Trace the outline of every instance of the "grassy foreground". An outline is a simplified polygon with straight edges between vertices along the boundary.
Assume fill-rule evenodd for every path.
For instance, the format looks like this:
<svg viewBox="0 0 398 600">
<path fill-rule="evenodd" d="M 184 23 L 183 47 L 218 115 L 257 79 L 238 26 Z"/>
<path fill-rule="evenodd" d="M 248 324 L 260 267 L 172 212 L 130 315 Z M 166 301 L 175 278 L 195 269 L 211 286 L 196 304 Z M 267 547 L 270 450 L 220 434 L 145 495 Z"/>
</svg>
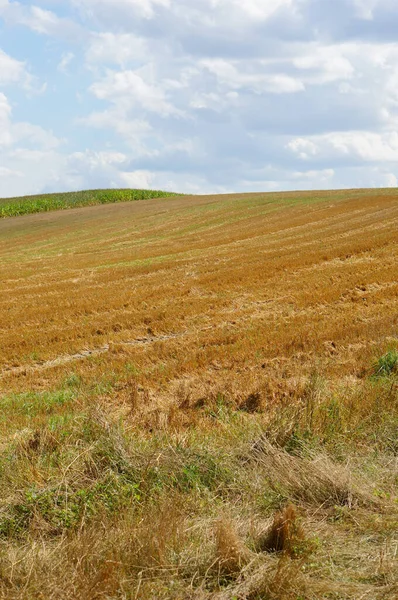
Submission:
<svg viewBox="0 0 398 600">
<path fill-rule="evenodd" d="M 12 437 L 1 453 L 0 588 L 4 598 L 109 598 L 284 599 L 347 598 L 392 599 L 397 598 L 397 474 L 392 465 L 396 463 L 398 415 L 398 380 L 395 373 L 377 378 L 366 378 L 360 386 L 335 393 L 320 374 L 314 372 L 287 403 L 272 408 L 258 390 L 240 398 L 220 391 L 200 402 L 190 402 L 188 388 L 181 389 L 166 414 L 143 419 L 140 415 L 144 400 L 134 376 L 89 387 L 72 374 L 57 391 L 13 395 L 2 397 L 3 428 Z M 113 388 L 123 386 L 126 404 L 115 411 Z"/>
<path fill-rule="evenodd" d="M 11 198 L 0 198 L 0 218 L 10 217 L 49 211 L 104 204 L 176 196 L 175 193 L 156 190 L 134 189 L 100 189 L 75 192 L 48 194 Z"/>
<path fill-rule="evenodd" d="M 397 191 L 365 191 L 159 199 L 55 213 L 51 220 L 38 216 L 0 221 L 0 561 L 0 599 L 113 600 L 395 600 L 398 596 L 398 296 Z"/>
</svg>

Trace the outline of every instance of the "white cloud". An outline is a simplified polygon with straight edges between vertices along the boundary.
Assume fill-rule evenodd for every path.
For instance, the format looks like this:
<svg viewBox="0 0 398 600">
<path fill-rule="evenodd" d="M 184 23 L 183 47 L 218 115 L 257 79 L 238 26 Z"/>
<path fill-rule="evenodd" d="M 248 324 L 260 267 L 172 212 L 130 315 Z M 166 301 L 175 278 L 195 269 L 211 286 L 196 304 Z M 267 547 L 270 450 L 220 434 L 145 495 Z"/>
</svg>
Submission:
<svg viewBox="0 0 398 600">
<path fill-rule="evenodd" d="M 281 10 L 285 10 L 291 16 L 295 16 L 298 0 L 194 0 L 180 0 L 170 3 L 170 11 L 174 19 L 183 21 L 190 28 L 194 29 L 206 28 L 209 32 L 220 31 L 227 31 L 239 37 L 249 27 L 256 27 L 266 22 Z"/>
<path fill-rule="evenodd" d="M 59 180 L 59 174 L 63 172 L 65 168 L 65 160 L 57 151 L 44 151 L 41 161 L 34 160 L 30 160 L 28 156 L 13 157 L 7 154 L 3 154 L 3 160 L 7 165 L 4 169 L 1 179 L 1 197 L 9 197 L 27 195 L 43 192 L 43 190 L 49 190 L 52 182 Z M 65 189 L 63 185 L 60 189 Z"/>
<path fill-rule="evenodd" d="M 294 11 L 295 0 L 245 0 L 243 3 L 242 0 L 206 0 L 205 5 L 203 8 L 206 13 L 216 12 L 218 11 L 224 15 L 229 13 L 231 17 L 238 15 L 242 18 L 243 16 L 252 20 L 266 20 L 275 13 L 278 9 L 287 7 Z"/>
<path fill-rule="evenodd" d="M 251 186 L 252 191 L 271 191 L 291 189 L 325 189 L 330 188 L 334 181 L 335 173 L 333 169 L 316 169 L 305 171 L 293 171 L 270 166 L 255 173 L 253 177 L 244 181 L 246 187 Z"/>
<path fill-rule="evenodd" d="M 0 92 L 0 144 L 6 144 L 10 138 L 8 132 L 11 113 L 11 107 L 5 94 Z"/>
<path fill-rule="evenodd" d="M 138 61 L 144 61 L 148 59 L 149 51 L 149 45 L 146 40 L 133 34 L 128 34 L 107 32 L 93 34 L 90 40 L 88 48 L 86 52 L 86 59 L 87 63 L 100 65 L 115 64 L 124 67 L 130 63 Z"/>
<path fill-rule="evenodd" d="M 29 79 L 29 76 L 25 68 L 25 63 L 17 60 L 11 57 L 2 50 L 0 48 L 0 85 L 4 85 L 12 83 L 17 83 L 21 82 L 28 83 Z"/>
<path fill-rule="evenodd" d="M 325 141 L 339 153 L 347 155 L 354 155 L 366 161 L 387 162 L 394 161 L 398 161 L 398 132 L 391 132 L 383 134 L 370 132 L 346 132 L 344 133 L 334 133 L 327 136 Z"/>
<path fill-rule="evenodd" d="M 282 73 L 264 73 L 265 66 L 254 62 L 252 65 L 240 64 L 238 61 L 230 62 L 224 59 L 208 59 L 201 62 L 201 66 L 217 76 L 218 81 L 222 84 L 234 90 L 247 89 L 252 91 L 258 94 L 264 92 L 279 94 L 280 93 L 293 93 L 305 90 L 303 82 L 298 79 Z"/>
<path fill-rule="evenodd" d="M 61 20 L 52 12 L 47 10 L 44 10 L 39 7 L 35 6 L 31 6 L 30 11 L 30 17 L 27 23 L 33 30 L 43 34 L 47 34 L 56 32 L 59 28 Z"/>
<path fill-rule="evenodd" d="M 317 155 L 318 151 L 317 145 L 313 142 L 307 139 L 301 138 L 297 138 L 292 140 L 287 144 L 287 148 L 291 150 L 296 154 L 297 154 L 299 158 L 305 160 L 311 157 Z"/>
<path fill-rule="evenodd" d="M 127 14 L 125 16 L 140 15 L 146 18 L 151 18 L 158 7 L 170 7 L 170 0 L 72 0 L 73 5 L 85 12 L 88 17 L 97 16 L 104 19 L 117 13 L 122 14 Z"/>
<path fill-rule="evenodd" d="M 279 9 L 282 7 L 289 7 L 293 9 L 294 2 L 291 0 L 246 0 L 243 2 L 240 0 L 224 0 L 225 7 L 235 7 L 239 10 L 247 14 L 254 19 L 267 19 Z"/>
<path fill-rule="evenodd" d="M 283 93 L 293 93 L 297 92 L 304 91 L 305 87 L 304 83 L 300 79 L 291 77 L 287 75 L 283 74 L 276 74 L 272 75 L 264 76 L 263 80 L 264 84 L 264 90 L 269 92 L 278 94 Z"/>
<path fill-rule="evenodd" d="M 60 144 L 60 140 L 50 131 L 48 131 L 39 126 L 26 122 L 17 122 L 10 125 L 11 141 L 13 145 L 21 143 L 30 144 L 34 147 L 42 148 L 48 150 L 57 148 Z"/>
<path fill-rule="evenodd" d="M 172 15 L 175 20 L 182 20 L 186 22 L 194 20 L 194 25 L 206 24 L 211 27 L 229 24 L 237 24 L 243 20 L 256 23 L 267 20 L 280 9 L 288 9 L 292 15 L 296 8 L 297 0 L 244 0 L 197 0 L 181 0 L 177 1 L 165 0 L 69 0 L 74 7 L 87 19 L 108 27 L 112 24 L 117 24 L 128 29 L 137 17 L 149 20 L 155 18 L 159 12 L 163 16 L 165 9 Z"/>
<path fill-rule="evenodd" d="M 126 71 L 108 71 L 105 77 L 91 86 L 91 90 L 96 97 L 103 100 L 108 100 L 117 105 L 124 110 L 138 106 L 149 111 L 165 116 L 181 114 L 180 111 L 167 101 L 165 94 L 160 86 L 146 82 L 138 72 L 130 70 Z"/>
<path fill-rule="evenodd" d="M 24 174 L 20 171 L 15 170 L 4 167 L 0 167 L 0 178 L 11 177 L 22 177 L 23 175 Z"/>
<path fill-rule="evenodd" d="M 293 64 L 297 69 L 309 72 L 313 77 L 305 79 L 319 85 L 343 79 L 349 79 L 353 77 L 355 71 L 353 66 L 348 58 L 344 54 L 347 48 L 336 46 L 322 46 L 316 44 L 310 46 L 309 50 L 304 53 L 293 60 Z"/>
<path fill-rule="evenodd" d="M 84 152 L 76 152 L 70 155 L 69 159 L 71 163 L 75 161 L 78 163 L 84 162 L 85 166 L 89 168 L 101 168 L 106 167 L 110 165 L 119 164 L 126 162 L 126 157 L 123 153 L 117 152 L 98 152 L 86 151 Z"/>
<path fill-rule="evenodd" d="M 152 186 L 153 177 L 151 173 L 147 171 L 134 171 L 132 172 L 124 172 L 120 173 L 121 180 L 125 183 L 128 187 L 141 189 L 144 188 L 150 189 Z"/>
<path fill-rule="evenodd" d="M 55 164 L 59 165 L 61 161 L 57 153 L 57 149 L 60 142 L 53 134 L 39 126 L 26 122 L 15 122 L 12 118 L 12 109 L 9 101 L 5 94 L 0 92 L 0 141 L 1 163 L 1 196 L 9 196 L 39 192 L 51 177 L 51 169 Z"/>
<path fill-rule="evenodd" d="M 333 169 L 324 169 L 317 171 L 318 170 L 301 171 L 293 172 L 291 176 L 292 180 L 301 180 L 314 182 L 316 181 L 323 184 L 334 176 L 335 172 Z"/>
<path fill-rule="evenodd" d="M 123 181 L 120 175 L 120 171 L 126 164 L 127 160 L 127 156 L 121 152 L 111 151 L 101 151 L 97 152 L 89 150 L 82 152 L 75 152 L 66 157 L 66 165 L 64 170 L 59 177 L 59 183 L 63 188 L 72 189 L 77 189 L 99 187 L 120 187 Z"/>
<path fill-rule="evenodd" d="M 116 108 L 100 112 L 94 112 L 79 121 L 83 124 L 99 129 L 111 129 L 124 138 L 134 143 L 136 143 L 151 132 L 151 127 L 147 121 L 133 118 L 129 118 L 125 112 L 122 112 Z"/>
<path fill-rule="evenodd" d="M 288 148 L 302 159 L 308 157 L 308 148 L 312 154 L 321 157 L 335 158 L 339 156 L 348 157 L 352 159 L 359 159 L 366 162 L 398 162 L 398 132 L 395 131 L 383 133 L 378 133 L 363 131 L 349 131 L 332 133 L 319 136 L 313 136 L 308 139 L 297 138 L 292 140 L 288 143 Z M 303 156 L 303 148 L 306 155 L 307 156 Z"/>
<path fill-rule="evenodd" d="M 53 11 L 46 10 L 34 5 L 27 6 L 17 1 L 11 2 L 7 0 L 0 0 L 0 15 L 7 24 L 12 25 L 23 25 L 35 32 L 39 34 L 43 34 L 62 39 L 77 40 L 82 36 L 82 28 L 70 19 L 58 17 Z"/>
<path fill-rule="evenodd" d="M 190 102 L 190 107 L 197 109 L 210 109 L 216 112 L 222 112 L 226 110 L 230 107 L 238 104 L 239 100 L 239 94 L 235 91 L 230 91 L 224 94 L 210 92 L 212 93 L 194 93 Z"/>
<path fill-rule="evenodd" d="M 67 72 L 67 69 L 70 64 L 75 57 L 74 53 L 70 52 L 66 52 L 68 53 L 63 53 L 63 54 L 59 63 L 57 67 L 58 71 L 65 73 Z"/>
<path fill-rule="evenodd" d="M 22 160 L 20 161 L 39 162 L 44 161 L 48 153 L 46 150 L 41 150 L 22 148 L 17 148 L 8 152 L 8 156 L 13 159 Z"/>
<path fill-rule="evenodd" d="M 0 131 L 5 128 L 4 125 L 9 119 L 11 115 L 11 108 L 10 104 L 6 95 L 1 92 L 0 93 L 0 122 L 1 126 Z"/>
</svg>

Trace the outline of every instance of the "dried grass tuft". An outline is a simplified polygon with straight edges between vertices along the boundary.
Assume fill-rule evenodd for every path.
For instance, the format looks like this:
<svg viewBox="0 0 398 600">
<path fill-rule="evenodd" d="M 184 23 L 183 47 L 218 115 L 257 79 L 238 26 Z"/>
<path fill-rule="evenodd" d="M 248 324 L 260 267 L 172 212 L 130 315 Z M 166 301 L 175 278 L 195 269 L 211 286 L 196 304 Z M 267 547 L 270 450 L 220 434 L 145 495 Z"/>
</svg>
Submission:
<svg viewBox="0 0 398 600">
<path fill-rule="evenodd" d="M 225 575 L 237 575 L 241 570 L 250 560 L 250 552 L 238 535 L 234 526 L 228 519 L 220 519 L 216 524 L 215 528 L 216 546 L 216 563 L 219 572 Z"/>
<path fill-rule="evenodd" d="M 258 547 L 261 551 L 282 552 L 294 558 L 298 553 L 300 544 L 304 543 L 305 537 L 304 530 L 299 520 L 297 510 L 294 505 L 290 504 L 275 515 L 272 523 L 269 529 L 259 541 Z"/>
<path fill-rule="evenodd" d="M 267 481 L 271 488 L 279 493 L 282 487 L 287 496 L 293 500 L 317 506 L 329 507 L 337 505 L 351 507 L 355 505 L 375 505 L 376 502 L 366 481 L 358 481 L 346 466 L 335 463 L 325 454 L 319 453 L 315 454 L 308 450 L 305 456 L 299 456 L 291 455 L 282 448 L 272 445 L 267 439 L 262 438 L 261 443 L 256 443 L 254 450 L 255 460 L 260 464 L 266 475 Z"/>
</svg>

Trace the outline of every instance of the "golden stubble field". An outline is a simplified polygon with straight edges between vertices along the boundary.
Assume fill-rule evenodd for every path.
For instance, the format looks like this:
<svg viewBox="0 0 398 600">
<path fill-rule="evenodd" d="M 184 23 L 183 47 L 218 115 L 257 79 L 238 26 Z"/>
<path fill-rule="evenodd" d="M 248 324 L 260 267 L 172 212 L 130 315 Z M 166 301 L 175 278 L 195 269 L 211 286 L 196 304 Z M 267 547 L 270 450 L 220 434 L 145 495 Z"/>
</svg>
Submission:
<svg viewBox="0 0 398 600">
<path fill-rule="evenodd" d="M 398 351 L 398 190 L 347 190 L 343 191 L 180 197 L 76 209 L 0 220 L 0 598 L 62 600 L 120 599 L 133 600 L 395 600 L 398 596 Z"/>
<path fill-rule="evenodd" d="M 94 376 L 118 368 L 119 363 L 130 363 L 152 388 L 164 389 L 178 379 L 185 378 L 203 379 L 247 373 L 260 378 L 270 369 L 302 373 L 318 363 L 338 377 L 354 377 L 372 353 L 372 347 L 397 333 L 398 297 L 398 194 L 394 191 L 348 191 L 176 198 L 48 213 L 0 221 L 0 384 L 4 390 L 48 385 L 66 371 L 87 369 Z M 84 351 L 94 352 L 87 358 L 73 357 Z"/>
</svg>

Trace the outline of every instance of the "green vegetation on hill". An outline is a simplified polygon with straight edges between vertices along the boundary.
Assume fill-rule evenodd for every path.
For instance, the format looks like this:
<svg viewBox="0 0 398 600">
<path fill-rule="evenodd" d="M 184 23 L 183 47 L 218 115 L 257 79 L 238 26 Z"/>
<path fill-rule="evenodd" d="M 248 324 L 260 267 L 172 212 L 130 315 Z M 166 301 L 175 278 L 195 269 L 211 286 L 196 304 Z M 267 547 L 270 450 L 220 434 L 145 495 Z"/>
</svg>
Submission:
<svg viewBox="0 0 398 600">
<path fill-rule="evenodd" d="M 169 197 L 179 195 L 174 193 L 157 190 L 133 189 L 100 189 L 83 191 L 29 196 L 13 198 L 0 198 L 0 218 L 2 218 L 49 211 L 111 203 L 142 200 L 156 198 Z"/>
</svg>

